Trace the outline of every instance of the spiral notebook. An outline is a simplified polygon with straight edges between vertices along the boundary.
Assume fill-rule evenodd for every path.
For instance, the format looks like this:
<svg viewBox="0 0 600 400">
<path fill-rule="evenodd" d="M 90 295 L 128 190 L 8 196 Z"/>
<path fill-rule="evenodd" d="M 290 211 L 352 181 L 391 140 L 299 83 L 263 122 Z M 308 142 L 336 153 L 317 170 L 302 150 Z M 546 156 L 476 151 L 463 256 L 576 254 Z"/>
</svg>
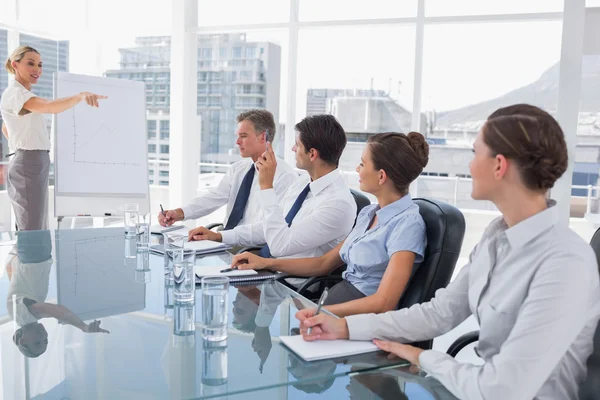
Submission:
<svg viewBox="0 0 600 400">
<path fill-rule="evenodd" d="M 195 267 L 196 283 L 200 284 L 202 277 L 207 276 L 227 276 L 232 284 L 244 282 L 258 282 L 270 279 L 273 279 L 278 275 L 270 271 L 261 270 L 257 271 L 253 270 L 235 270 L 222 273 L 221 271 L 230 268 L 233 256 L 229 253 L 223 253 L 213 257 L 197 260 Z"/>
<path fill-rule="evenodd" d="M 202 277 L 207 276 L 227 276 L 231 284 L 234 285 L 240 283 L 249 283 L 256 282 L 256 283 L 270 279 L 274 279 L 277 275 L 269 271 L 263 271 L 265 270 L 257 271 L 251 270 L 239 271 L 245 274 L 225 273 L 206 273 L 199 270 L 198 266 L 195 267 L 196 277 L 196 284 L 200 284 Z"/>
</svg>

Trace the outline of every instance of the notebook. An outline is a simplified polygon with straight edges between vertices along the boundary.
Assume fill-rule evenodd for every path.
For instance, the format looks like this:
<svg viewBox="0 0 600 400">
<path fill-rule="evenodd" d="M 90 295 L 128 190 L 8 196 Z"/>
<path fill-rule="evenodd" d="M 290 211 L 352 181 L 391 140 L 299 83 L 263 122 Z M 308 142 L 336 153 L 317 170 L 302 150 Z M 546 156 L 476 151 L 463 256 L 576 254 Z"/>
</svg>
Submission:
<svg viewBox="0 0 600 400">
<path fill-rule="evenodd" d="M 296 354 L 306 361 L 312 361 L 351 356 L 361 354 L 379 351 L 378 347 L 371 342 L 365 341 L 336 340 L 332 341 L 320 341 L 308 342 L 303 339 L 301 335 L 296 335 L 292 336 L 281 336 L 280 341 Z"/>
<path fill-rule="evenodd" d="M 221 270 L 230 268 L 233 256 L 229 253 L 226 253 L 213 257 L 197 260 L 196 261 L 195 271 L 196 275 L 196 283 L 200 284 L 202 276 L 228 276 L 231 284 L 236 284 L 248 282 L 257 282 L 274 278 L 277 275 L 269 271 L 261 270 L 257 271 L 253 270 L 236 270 L 226 273 L 220 273 Z"/>
<path fill-rule="evenodd" d="M 174 225 L 166 227 L 164 227 L 160 225 L 151 225 L 150 230 L 152 234 L 161 234 L 173 231 L 180 229 L 185 227 L 182 225 Z"/>
<path fill-rule="evenodd" d="M 228 250 L 231 246 L 218 242 L 217 242 L 207 240 L 203 241 L 184 242 L 184 249 L 190 249 L 195 250 L 196 254 L 206 254 Z M 164 254 L 164 245 L 160 244 L 161 245 L 154 245 L 150 246 L 150 250 L 156 253 Z"/>
<path fill-rule="evenodd" d="M 227 272 L 223 273 L 219 272 L 226 269 L 229 269 L 229 267 L 216 265 L 212 266 L 207 266 L 195 265 L 195 273 L 197 277 L 212 276 L 226 276 L 230 277 L 239 276 L 258 275 L 257 271 L 253 270 L 234 270 Z"/>
</svg>

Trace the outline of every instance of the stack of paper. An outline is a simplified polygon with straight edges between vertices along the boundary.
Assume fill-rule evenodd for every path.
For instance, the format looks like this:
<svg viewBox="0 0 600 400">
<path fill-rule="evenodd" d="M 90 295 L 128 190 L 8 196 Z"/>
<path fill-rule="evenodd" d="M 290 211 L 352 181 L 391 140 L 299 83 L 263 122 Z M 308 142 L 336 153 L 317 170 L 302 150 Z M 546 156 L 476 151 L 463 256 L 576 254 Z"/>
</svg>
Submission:
<svg viewBox="0 0 600 400">
<path fill-rule="evenodd" d="M 161 234 L 173 231 L 178 230 L 185 227 L 182 225 L 173 225 L 166 227 L 164 227 L 160 225 L 151 225 L 150 230 L 152 234 Z"/>
<path fill-rule="evenodd" d="M 304 340 L 300 334 L 293 336 L 280 336 L 281 342 L 306 361 L 312 361 L 349 356 L 378 351 L 378 347 L 371 342 L 363 341 L 337 340 L 329 341 L 315 341 L 309 342 Z"/>
</svg>

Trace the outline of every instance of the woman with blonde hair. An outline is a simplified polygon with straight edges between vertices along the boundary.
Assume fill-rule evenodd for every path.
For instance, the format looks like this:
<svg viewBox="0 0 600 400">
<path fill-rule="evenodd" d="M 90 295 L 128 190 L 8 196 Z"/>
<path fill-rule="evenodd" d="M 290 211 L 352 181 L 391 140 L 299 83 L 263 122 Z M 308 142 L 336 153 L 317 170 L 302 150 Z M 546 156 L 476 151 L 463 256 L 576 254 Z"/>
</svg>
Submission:
<svg viewBox="0 0 600 400">
<path fill-rule="evenodd" d="M 31 91 L 33 85 L 37 83 L 42 73 L 43 68 L 40 52 L 29 46 L 20 46 L 12 52 L 5 65 L 6 70 L 16 77 L 3 93 L 0 100 L 0 112 L 3 120 L 2 131 L 8 142 L 12 152 L 8 170 L 8 194 L 15 212 L 17 228 L 21 230 L 40 230 L 47 229 L 48 219 L 47 213 L 48 193 L 50 137 L 42 114 L 58 114 L 75 106 L 83 100 L 90 106 L 98 107 L 98 100 L 106 97 L 87 92 L 83 92 L 73 96 L 54 100 L 47 100 L 37 96 Z"/>
</svg>

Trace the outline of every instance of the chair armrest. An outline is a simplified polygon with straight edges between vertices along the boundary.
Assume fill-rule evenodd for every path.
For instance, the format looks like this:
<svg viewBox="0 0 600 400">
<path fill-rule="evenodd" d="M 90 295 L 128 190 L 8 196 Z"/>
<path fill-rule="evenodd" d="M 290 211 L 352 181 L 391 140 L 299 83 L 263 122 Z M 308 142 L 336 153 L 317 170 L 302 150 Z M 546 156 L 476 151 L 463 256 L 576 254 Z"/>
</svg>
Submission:
<svg viewBox="0 0 600 400">
<path fill-rule="evenodd" d="M 299 276 L 286 273 L 279 273 L 275 279 L 273 280 L 277 281 L 290 289 L 297 292 L 297 288 L 286 281 L 287 278 L 293 278 L 306 279 L 306 277 Z"/>
<path fill-rule="evenodd" d="M 237 255 L 245 252 L 249 252 L 256 253 L 262 249 L 262 247 L 258 246 L 245 246 L 247 247 L 243 247 L 236 252 L 235 254 Z"/>
<path fill-rule="evenodd" d="M 470 344 L 479 341 L 479 331 L 473 331 L 462 335 L 453 342 L 448 349 L 446 353 L 453 357 L 454 357 L 465 347 Z"/>
<path fill-rule="evenodd" d="M 212 223 L 206 225 L 205 228 L 209 230 L 213 230 L 213 229 L 217 228 L 217 231 L 223 230 L 224 229 L 224 225 L 221 223 Z"/>
<path fill-rule="evenodd" d="M 335 284 L 340 282 L 344 279 L 338 275 L 328 275 L 326 276 L 321 276 L 308 278 L 297 290 L 298 294 L 306 297 L 308 293 L 308 289 L 315 284 L 323 282 L 331 283 Z"/>
</svg>

